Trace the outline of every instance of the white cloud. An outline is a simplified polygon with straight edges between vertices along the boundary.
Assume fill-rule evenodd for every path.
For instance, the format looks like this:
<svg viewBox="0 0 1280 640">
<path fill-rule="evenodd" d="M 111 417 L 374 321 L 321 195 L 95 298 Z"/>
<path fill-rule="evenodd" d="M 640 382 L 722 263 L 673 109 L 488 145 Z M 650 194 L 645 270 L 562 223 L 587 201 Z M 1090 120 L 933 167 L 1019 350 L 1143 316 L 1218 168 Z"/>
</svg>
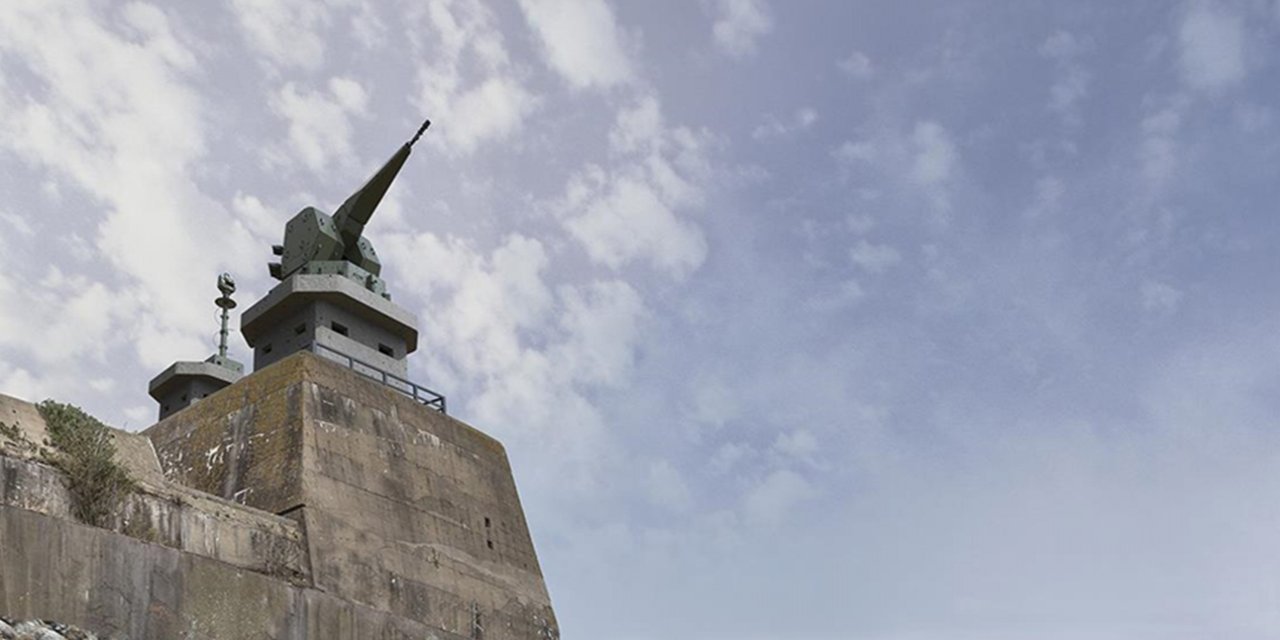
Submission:
<svg viewBox="0 0 1280 640">
<path fill-rule="evenodd" d="M 827 312 L 844 310 L 861 301 L 866 295 L 866 291 L 858 280 L 850 278 L 841 282 L 831 291 L 820 297 L 811 298 L 806 305 L 811 309 L 820 312 Z"/>
<path fill-rule="evenodd" d="M 845 73 L 851 77 L 861 80 L 865 80 L 871 78 L 875 73 L 875 68 L 871 60 L 865 53 L 855 50 L 850 53 L 849 56 L 838 61 L 837 66 Z"/>
<path fill-rule="evenodd" d="M 758 39 L 770 32 L 773 26 L 773 21 L 767 6 L 763 0 L 714 0 L 714 9 L 716 13 L 713 28 L 714 41 L 722 52 L 733 57 L 743 57 L 756 51 Z"/>
<path fill-rule="evenodd" d="M 1140 294 L 1142 306 L 1146 310 L 1164 314 L 1168 314 L 1176 311 L 1183 297 L 1183 292 L 1168 284 L 1160 282 L 1149 281 L 1142 284 Z"/>
<path fill-rule="evenodd" d="M 282 212 L 271 210 L 256 197 L 237 192 L 234 196 L 232 202 L 232 209 L 250 232 L 261 238 L 269 238 L 273 243 L 277 242 L 281 229 Z"/>
<path fill-rule="evenodd" d="M 832 152 L 832 157 L 836 159 L 839 163 L 851 164 L 855 161 L 869 162 L 875 159 L 877 150 L 874 144 L 868 141 L 859 141 L 855 142 L 851 140 L 844 142 Z"/>
<path fill-rule="evenodd" d="M 347 112 L 353 114 L 365 114 L 367 109 L 368 96 L 363 86 L 355 80 L 347 77 L 334 77 L 329 80 L 329 88 L 339 105 Z"/>
<path fill-rule="evenodd" d="M 456 293 L 445 321 L 436 324 L 443 339 L 460 347 L 456 356 L 464 370 L 486 372 L 497 371 L 512 367 L 519 356 L 519 332 L 542 327 L 553 301 L 552 292 L 545 283 L 543 273 L 549 261 L 542 242 L 516 234 L 510 237 L 485 260 L 460 245 L 452 246 L 453 256 L 427 236 L 419 236 L 437 251 L 434 262 L 453 262 L 453 265 L 437 269 L 424 268 L 443 278 L 452 272 L 456 275 Z M 402 263 L 409 264 L 420 255 L 403 255 Z"/>
<path fill-rule="evenodd" d="M 92 278 L 81 282 L 76 274 L 67 274 L 67 296 L 42 302 L 48 310 L 62 309 L 88 327 L 82 332 L 58 329 L 62 324 L 31 312 L 18 319 L 20 334 L 67 341 L 69 353 L 93 352 L 110 344 L 136 351 L 148 367 L 162 363 L 156 351 L 165 346 L 191 346 L 208 325 L 208 296 L 190 284 L 252 254 L 247 232 L 225 224 L 226 211 L 195 182 L 193 167 L 205 152 L 203 107 L 191 77 L 193 54 L 179 44 L 164 14 L 136 4 L 121 8 L 119 27 L 130 31 L 129 38 L 103 27 L 97 5 L 66 2 L 32 11 L 10 3 L 0 4 L 0 51 L 35 80 L 18 95 L 0 90 L 0 147 L 29 164 L 59 176 L 64 185 L 77 187 L 104 211 L 100 216 L 86 215 L 77 223 L 96 231 L 91 245 L 75 232 L 69 235 L 86 263 Z M 90 319 L 83 309 L 106 298 L 112 307 Z M 129 323 L 102 328 L 101 322 L 123 322 L 112 308 L 128 304 Z M 42 358 L 40 342 L 10 345 Z M 139 340 L 145 327 L 175 339 Z M 111 296 L 99 295 L 101 282 L 112 282 Z M 209 228 L 224 228 L 224 233 L 210 237 Z M 92 346 L 81 339 L 102 342 Z"/>
<path fill-rule="evenodd" d="M 121 13 L 126 23 L 133 27 L 149 52 L 164 60 L 173 67 L 184 70 L 192 70 L 196 65 L 196 56 L 178 40 L 172 32 L 172 26 L 166 14 L 155 6 L 139 2 L 132 2 L 121 8 Z"/>
<path fill-rule="evenodd" d="M 854 264 L 871 273 L 881 273 L 901 262 L 901 256 L 898 251 L 891 246 L 883 244 L 874 244 L 860 239 L 850 251 L 850 257 Z"/>
<path fill-rule="evenodd" d="M 294 153 L 286 157 L 299 159 L 313 172 L 322 172 L 335 161 L 345 161 L 353 157 L 351 116 L 365 114 L 368 96 L 359 83 L 349 78 L 336 77 L 329 80 L 327 92 L 301 90 L 292 82 L 285 84 L 270 100 L 270 109 L 287 121 L 289 145 Z"/>
<path fill-rule="evenodd" d="M 651 150 L 663 134 L 664 123 L 660 104 L 656 98 L 650 96 L 640 100 L 632 107 L 620 110 L 617 115 L 615 125 L 610 133 L 609 144 L 614 151 L 625 153 L 646 152 Z"/>
<path fill-rule="evenodd" d="M 44 366 L 70 363 L 79 357 L 92 356 L 100 359 L 103 355 L 117 315 L 125 310 L 106 287 L 83 276 L 69 276 L 54 266 L 38 283 L 20 289 L 10 286 L 4 292 L 10 304 L 22 314 L 5 315 L 0 321 L 0 347 L 11 349 L 30 349 L 34 360 Z"/>
<path fill-rule="evenodd" d="M 1038 179 L 1035 184 L 1035 194 L 1033 202 L 1025 214 L 1029 218 L 1040 218 L 1051 214 L 1060 210 L 1066 189 L 1062 180 L 1054 176 L 1045 176 Z"/>
<path fill-rule="evenodd" d="M 24 237 L 29 238 L 35 235 L 35 230 L 24 216 L 12 213 L 4 212 L 0 212 L 0 227 Z M 3 242 L 3 237 L 0 237 L 0 243 Z M 0 244 L 0 248 L 4 247 Z"/>
<path fill-rule="evenodd" d="M 789 469 L 782 469 L 772 472 L 751 488 L 744 498 L 743 508 L 746 519 L 756 525 L 769 526 L 777 526 L 799 505 L 816 497 L 817 491 L 809 481 L 799 474 Z"/>
<path fill-rule="evenodd" d="M 770 138 L 786 136 L 809 129 L 819 119 L 816 110 L 808 107 L 804 107 L 797 110 L 789 120 L 784 121 L 771 114 L 766 117 L 766 121 L 753 130 L 752 137 L 757 140 L 764 140 Z"/>
<path fill-rule="evenodd" d="M 679 280 L 702 264 L 707 250 L 701 230 L 696 225 L 680 216 L 679 212 L 700 203 L 707 170 L 703 137 L 685 128 L 666 129 L 658 103 L 654 98 L 644 98 L 635 106 L 621 111 L 610 135 L 611 146 L 618 161 L 610 170 L 590 165 L 571 178 L 564 197 L 555 207 L 556 212 L 593 261 L 617 270 L 633 262 L 645 262 Z"/>
<path fill-rule="evenodd" d="M 1179 29 L 1180 61 L 1183 79 L 1192 89 L 1217 92 L 1241 81 L 1245 75 L 1245 41 L 1243 20 L 1238 16 L 1226 13 L 1223 9 L 1204 3 L 1194 3 L 1184 17 Z"/>
<path fill-rule="evenodd" d="M 1044 56 L 1062 62 L 1068 61 L 1082 54 L 1089 49 L 1091 45 L 1077 38 L 1071 33 L 1064 30 L 1057 30 L 1045 39 L 1039 47 L 1039 53 Z"/>
<path fill-rule="evenodd" d="M 739 401 L 734 391 L 718 377 L 703 376 L 693 381 L 690 391 L 692 395 L 690 412 L 690 418 L 700 424 L 718 428 L 723 426 L 738 416 L 740 411 Z"/>
<path fill-rule="evenodd" d="M 367 49 L 374 49 L 387 41 L 388 30 L 386 24 L 379 16 L 376 8 L 378 5 L 372 0 L 364 0 L 360 5 L 360 12 L 352 18 L 351 25 L 355 38 Z"/>
<path fill-rule="evenodd" d="M 431 379 L 444 388 L 467 389 L 467 412 L 527 455 L 558 460 L 556 465 L 539 465 L 532 483 L 546 488 L 571 477 L 577 491 L 592 493 L 610 456 L 607 429 L 589 397 L 591 390 L 624 385 L 631 373 L 640 326 L 647 313 L 641 297 L 629 284 L 614 280 L 596 280 L 581 285 L 548 285 L 550 257 L 541 241 L 513 234 L 488 254 L 456 239 L 442 239 L 431 233 L 391 233 L 379 245 L 388 263 L 418 265 L 402 274 L 403 286 L 421 293 L 426 314 L 434 319 L 423 327 L 423 344 L 448 345 L 417 357 L 426 360 Z"/>
<path fill-rule="evenodd" d="M 624 48 L 623 40 L 611 8 L 604 0 L 520 0 L 519 4 L 528 22 L 538 36 L 544 56 L 551 67 L 558 72 L 575 88 L 605 88 L 629 82 L 633 79 L 632 63 Z"/>
<path fill-rule="evenodd" d="M 509 138 L 519 133 L 528 117 L 538 107 L 539 99 L 527 87 L 511 63 L 502 35 L 489 8 L 477 0 L 432 0 L 415 8 L 406 17 L 412 26 L 409 36 L 417 59 L 426 61 L 418 70 L 416 105 L 440 124 L 432 128 L 433 135 L 426 138 L 427 143 L 458 154 L 469 154 L 485 143 Z M 427 39 L 419 33 L 428 33 L 436 37 Z"/>
<path fill-rule="evenodd" d="M 606 178 L 598 173 L 588 178 L 592 182 L 584 188 L 594 193 L 590 201 L 577 208 L 565 224 L 574 237 L 580 241 L 593 261 L 617 270 L 632 261 L 644 260 L 674 277 L 681 278 L 701 264 L 706 254 L 706 244 L 699 229 L 690 222 L 680 219 L 657 188 L 637 172 L 628 171 L 626 175 Z"/>
<path fill-rule="evenodd" d="M 797 429 L 779 434 L 772 447 L 775 451 L 787 457 L 804 462 L 812 462 L 814 457 L 819 452 L 819 443 L 817 439 L 809 430 Z"/>
<path fill-rule="evenodd" d="M 1167 184 L 1172 177 L 1179 163 L 1177 135 L 1182 126 L 1183 105 L 1179 103 L 1167 105 L 1144 117 L 1141 123 L 1142 139 L 1139 151 L 1141 170 L 1147 186 L 1150 190 L 1157 191 Z"/>
<path fill-rule="evenodd" d="M 443 137 L 451 148 L 467 153 L 471 151 L 483 141 L 503 139 L 520 131 L 526 118 L 536 107 L 538 100 L 512 77 L 497 76 L 489 78 L 479 85 L 454 96 L 450 104 L 438 110 L 441 125 L 433 130 L 435 135 Z"/>
<path fill-rule="evenodd" d="M 1050 89 L 1049 108 L 1056 112 L 1069 124 L 1080 124 L 1077 106 L 1088 94 L 1091 75 L 1078 61 L 1079 57 L 1092 48 L 1092 42 L 1079 39 L 1069 32 L 1059 30 L 1050 35 L 1038 48 L 1041 55 L 1054 61 L 1058 69 L 1058 74 Z"/>
<path fill-rule="evenodd" d="M 923 186 L 938 186 L 947 182 L 951 177 L 957 158 L 955 147 L 949 135 L 942 126 L 934 122 L 925 121 L 916 124 L 912 138 L 916 151 L 911 176 L 916 183 Z"/>
<path fill-rule="evenodd" d="M 1074 111 L 1076 106 L 1088 93 L 1090 77 L 1087 73 L 1077 67 L 1072 67 L 1065 70 L 1050 88 L 1050 108 L 1062 114 L 1066 117 L 1074 117 Z"/>
<path fill-rule="evenodd" d="M 958 163 L 958 154 L 950 135 L 941 125 L 930 121 L 923 121 L 915 126 L 911 139 L 913 150 L 912 162 L 909 177 L 917 186 L 922 187 L 937 211 L 944 212 L 950 210 L 950 190 L 952 179 Z"/>
<path fill-rule="evenodd" d="M 251 46 L 275 65 L 313 70 L 319 68 L 324 59 L 325 47 L 321 31 L 329 20 L 328 9 L 325 3 L 309 0 L 232 0 L 232 6 L 246 39 Z"/>
<path fill-rule="evenodd" d="M 1253 134 L 1258 134 L 1272 127 L 1275 121 L 1275 114 L 1273 108 L 1246 101 L 1234 105 L 1233 114 L 1236 125 L 1242 131 Z"/>
<path fill-rule="evenodd" d="M 751 456 L 754 452 L 750 445 L 739 442 L 729 442 L 718 447 L 708 461 L 707 467 L 711 474 L 719 476 L 728 474 L 735 470 L 739 464 Z"/>
<path fill-rule="evenodd" d="M 636 342 L 640 323 L 645 313 L 643 301 L 632 287 L 621 281 L 593 282 L 585 286 L 563 286 L 557 291 L 561 308 L 558 327 L 565 339 L 552 350 L 557 360 L 571 371 L 573 379 L 591 385 L 617 386 L 623 383 L 630 373 L 633 363 L 633 346 Z"/>
<path fill-rule="evenodd" d="M 845 225 L 853 234 L 865 234 L 874 228 L 876 224 L 876 218 L 868 214 L 856 214 L 850 213 L 845 218 Z"/>
<path fill-rule="evenodd" d="M 681 513 L 688 511 L 692 505 L 693 501 L 691 492 L 681 473 L 669 462 L 665 460 L 650 463 L 647 473 L 645 484 L 649 499 L 655 505 L 674 512 Z"/>
</svg>

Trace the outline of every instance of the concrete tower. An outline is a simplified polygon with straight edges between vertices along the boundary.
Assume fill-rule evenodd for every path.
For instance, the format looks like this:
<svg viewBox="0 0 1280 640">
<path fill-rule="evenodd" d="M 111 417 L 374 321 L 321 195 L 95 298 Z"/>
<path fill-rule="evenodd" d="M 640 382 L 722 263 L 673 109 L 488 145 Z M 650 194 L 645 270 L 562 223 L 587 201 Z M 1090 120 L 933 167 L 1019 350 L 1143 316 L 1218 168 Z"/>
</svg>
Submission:
<svg viewBox="0 0 1280 640">
<path fill-rule="evenodd" d="M 377 254 L 362 232 L 429 122 L 331 215 L 313 207 L 304 208 L 286 224 L 283 244 L 272 247 L 281 262 L 268 265 L 279 284 L 242 314 L 241 332 L 254 351 L 254 373 L 147 430 L 166 475 L 184 485 L 292 519 L 306 532 L 308 586 L 454 637 L 532 639 L 559 635 L 502 444 L 445 414 L 445 397 L 409 380 L 406 357 L 418 348 L 415 316 L 391 301 Z"/>
<path fill-rule="evenodd" d="M 0 617 L 52 619 L 129 638 L 215 638 L 509 640 L 556 640 L 559 631 L 502 443 L 446 414 L 444 397 L 408 380 L 406 357 L 418 347 L 415 318 L 390 300 L 376 253 L 361 233 L 423 129 L 331 216 L 310 206 L 290 220 L 270 272 L 280 283 L 244 313 L 241 330 L 254 350 L 254 373 L 227 376 L 202 365 L 224 367 L 225 349 L 205 363 L 178 363 L 152 381 L 152 393 L 161 404 L 161 421 L 140 434 L 115 433 L 120 459 L 139 486 L 112 527 L 90 528 L 67 520 L 65 491 L 32 452 L 0 440 Z M 0 410 L 19 434 L 38 442 L 45 427 L 32 406 L 0 395 Z M 65 556 L 67 549 L 93 549 L 74 559 Z"/>
</svg>

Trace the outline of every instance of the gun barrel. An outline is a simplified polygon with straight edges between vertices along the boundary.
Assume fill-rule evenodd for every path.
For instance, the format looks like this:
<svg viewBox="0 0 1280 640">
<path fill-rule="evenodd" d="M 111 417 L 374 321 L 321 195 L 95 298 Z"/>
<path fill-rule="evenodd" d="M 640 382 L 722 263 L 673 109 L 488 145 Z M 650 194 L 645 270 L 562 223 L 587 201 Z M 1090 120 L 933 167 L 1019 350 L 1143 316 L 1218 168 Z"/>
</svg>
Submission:
<svg viewBox="0 0 1280 640">
<path fill-rule="evenodd" d="M 405 144 L 358 190 L 345 201 L 333 216 L 334 221 L 343 237 L 344 243 L 353 243 L 360 237 L 365 226 L 384 197 L 410 152 L 409 144 Z"/>
<path fill-rule="evenodd" d="M 380 169 L 358 190 L 347 199 L 336 212 L 333 217 L 334 222 L 342 236 L 345 245 L 350 248 L 358 241 L 363 232 L 365 226 L 382 200 L 410 153 L 413 144 L 420 138 L 430 125 L 430 120 L 425 120 L 412 139 L 402 145 Z"/>
</svg>

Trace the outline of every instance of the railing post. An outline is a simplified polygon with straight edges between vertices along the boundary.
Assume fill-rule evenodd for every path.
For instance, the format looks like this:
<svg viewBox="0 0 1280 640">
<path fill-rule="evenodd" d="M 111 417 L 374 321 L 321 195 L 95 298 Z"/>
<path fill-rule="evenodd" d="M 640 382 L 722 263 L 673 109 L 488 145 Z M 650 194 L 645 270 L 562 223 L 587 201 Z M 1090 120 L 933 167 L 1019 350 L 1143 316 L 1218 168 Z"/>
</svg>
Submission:
<svg viewBox="0 0 1280 640">
<path fill-rule="evenodd" d="M 405 378 L 400 377 L 373 365 L 366 363 L 336 349 L 313 341 L 301 348 L 324 358 L 326 352 L 335 354 L 346 367 L 366 377 L 372 378 L 424 405 L 437 408 L 441 413 L 447 414 L 446 400 L 444 396 Z M 365 373 L 357 369 L 357 365 L 376 372 L 377 377 Z M 391 384 L 390 379 L 394 379 L 397 384 Z M 401 384 L 408 388 L 401 388 Z"/>
</svg>

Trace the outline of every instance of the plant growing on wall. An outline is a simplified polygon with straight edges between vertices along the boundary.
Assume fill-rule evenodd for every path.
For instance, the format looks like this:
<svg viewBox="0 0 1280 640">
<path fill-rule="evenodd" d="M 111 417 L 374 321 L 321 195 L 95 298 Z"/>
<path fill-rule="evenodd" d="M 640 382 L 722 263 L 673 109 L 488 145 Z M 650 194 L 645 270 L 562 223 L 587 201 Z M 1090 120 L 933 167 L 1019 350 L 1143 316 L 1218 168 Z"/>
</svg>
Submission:
<svg viewBox="0 0 1280 640">
<path fill-rule="evenodd" d="M 46 461 L 63 472 L 70 496 L 73 515 L 79 520 L 94 526 L 109 527 L 112 516 L 123 499 L 136 488 L 136 484 L 115 460 L 116 449 L 110 429 L 100 421 L 75 406 L 46 399 L 36 406 L 47 424 L 48 439 L 42 455 Z"/>
<path fill-rule="evenodd" d="M 34 451 L 37 447 L 29 440 L 18 426 L 0 422 L 0 444 L 6 444 L 19 450 Z"/>
</svg>

